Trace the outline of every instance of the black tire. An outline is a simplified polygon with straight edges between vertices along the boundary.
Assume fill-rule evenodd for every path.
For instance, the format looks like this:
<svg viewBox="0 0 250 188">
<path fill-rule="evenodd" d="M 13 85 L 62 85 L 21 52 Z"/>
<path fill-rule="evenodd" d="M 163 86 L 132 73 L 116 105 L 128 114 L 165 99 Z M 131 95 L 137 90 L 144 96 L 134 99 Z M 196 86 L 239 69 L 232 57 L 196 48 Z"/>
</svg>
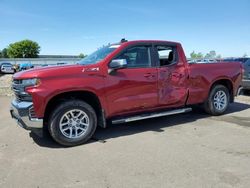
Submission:
<svg viewBox="0 0 250 188">
<path fill-rule="evenodd" d="M 60 144 L 66 146 L 74 146 L 82 144 L 88 141 L 93 135 L 96 129 L 97 125 L 97 117 L 95 112 L 93 108 L 88 104 L 83 101 L 74 99 L 69 101 L 61 103 L 62 104 L 58 105 L 52 113 L 49 119 L 48 125 L 48 129 L 50 134 L 55 141 Z M 69 138 L 63 134 L 61 130 L 60 129 L 60 121 L 64 114 L 72 110 L 80 110 L 84 112 L 88 116 L 89 124 L 87 129 L 86 127 L 86 132 L 79 138 Z M 76 131 L 75 134 L 76 136 Z"/>
<path fill-rule="evenodd" d="M 228 88 L 222 85 L 215 85 L 211 90 L 209 94 L 208 98 L 204 105 L 204 108 L 207 113 L 212 115 L 216 116 L 224 114 L 227 109 L 229 105 L 230 97 Z M 224 93 L 225 93 L 226 97 L 225 103 L 225 107 L 219 110 L 216 106 L 215 103 L 216 102 L 214 98 L 217 93 L 220 92 L 220 91 Z"/>
</svg>

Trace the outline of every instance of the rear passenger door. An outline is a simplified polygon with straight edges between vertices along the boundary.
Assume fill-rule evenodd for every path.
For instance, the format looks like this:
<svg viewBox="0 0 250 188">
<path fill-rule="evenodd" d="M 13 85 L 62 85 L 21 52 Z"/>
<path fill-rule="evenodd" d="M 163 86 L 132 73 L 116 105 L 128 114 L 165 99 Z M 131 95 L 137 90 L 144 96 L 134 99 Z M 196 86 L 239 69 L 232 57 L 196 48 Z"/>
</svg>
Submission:
<svg viewBox="0 0 250 188">
<path fill-rule="evenodd" d="M 187 97 L 188 92 L 187 83 L 188 73 L 184 63 L 179 60 L 179 56 L 177 47 L 173 44 L 160 44 L 154 46 L 155 58 L 156 63 L 158 66 L 157 71 L 158 69 L 158 102 L 160 106 L 173 107 L 178 107 L 184 105 Z"/>
</svg>

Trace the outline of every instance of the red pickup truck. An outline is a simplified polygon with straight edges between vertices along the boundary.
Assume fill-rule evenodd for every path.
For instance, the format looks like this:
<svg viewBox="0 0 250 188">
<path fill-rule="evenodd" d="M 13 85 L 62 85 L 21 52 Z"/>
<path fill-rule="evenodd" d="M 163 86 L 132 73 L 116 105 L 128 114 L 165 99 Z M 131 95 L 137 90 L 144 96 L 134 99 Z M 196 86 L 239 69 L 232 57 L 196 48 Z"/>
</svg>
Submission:
<svg viewBox="0 0 250 188">
<path fill-rule="evenodd" d="M 233 63 L 188 64 L 181 44 L 175 42 L 147 40 L 135 41 L 129 41 L 123 40 L 119 43 L 113 44 L 101 48 L 75 65 L 69 65 L 40 68 L 20 72 L 15 74 L 13 80 L 12 87 L 16 97 L 12 102 L 11 109 L 11 116 L 16 119 L 19 125 L 28 130 L 47 128 L 54 140 L 63 145 L 70 146 L 81 144 L 89 140 L 95 132 L 97 126 L 106 127 L 106 122 L 109 121 L 115 124 L 162 116 L 187 112 L 191 110 L 192 105 L 197 104 L 202 104 L 206 112 L 212 115 L 220 115 L 224 113 L 228 107 L 229 103 L 233 101 L 242 80 L 242 68 L 240 63 Z"/>
</svg>

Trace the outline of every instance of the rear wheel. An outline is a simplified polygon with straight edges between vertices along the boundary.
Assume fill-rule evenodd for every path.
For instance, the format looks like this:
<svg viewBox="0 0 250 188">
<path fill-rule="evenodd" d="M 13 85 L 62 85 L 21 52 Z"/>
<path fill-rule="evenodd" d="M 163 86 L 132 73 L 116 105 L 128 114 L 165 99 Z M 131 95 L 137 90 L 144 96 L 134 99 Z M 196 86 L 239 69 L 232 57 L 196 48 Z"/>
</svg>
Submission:
<svg viewBox="0 0 250 188">
<path fill-rule="evenodd" d="M 96 114 L 93 108 L 88 104 L 80 100 L 73 100 L 64 102 L 57 107 L 53 112 L 49 119 L 48 129 L 53 139 L 60 144 L 67 146 L 73 146 L 85 143 L 91 138 L 94 133 L 96 129 L 97 123 L 97 119 Z"/>
<path fill-rule="evenodd" d="M 205 103 L 205 111 L 210 114 L 213 115 L 220 115 L 224 113 L 227 109 L 229 104 L 229 93 L 228 88 L 222 85 L 217 85 L 213 87 L 210 92 L 207 100 Z"/>
</svg>

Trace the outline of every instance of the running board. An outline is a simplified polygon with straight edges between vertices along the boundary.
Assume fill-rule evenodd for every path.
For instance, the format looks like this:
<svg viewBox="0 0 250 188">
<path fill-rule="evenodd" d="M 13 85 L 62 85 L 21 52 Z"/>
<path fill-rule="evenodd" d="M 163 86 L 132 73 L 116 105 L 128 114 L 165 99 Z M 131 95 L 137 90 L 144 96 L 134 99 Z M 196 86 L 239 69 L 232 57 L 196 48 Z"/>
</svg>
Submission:
<svg viewBox="0 0 250 188">
<path fill-rule="evenodd" d="M 172 115 L 176 114 L 185 113 L 192 111 L 192 108 L 182 108 L 184 109 L 179 109 L 168 111 L 156 113 L 145 114 L 136 116 L 129 117 L 120 119 L 112 120 L 112 124 L 117 124 L 130 122 L 134 121 L 147 119 L 159 117 Z"/>
</svg>

